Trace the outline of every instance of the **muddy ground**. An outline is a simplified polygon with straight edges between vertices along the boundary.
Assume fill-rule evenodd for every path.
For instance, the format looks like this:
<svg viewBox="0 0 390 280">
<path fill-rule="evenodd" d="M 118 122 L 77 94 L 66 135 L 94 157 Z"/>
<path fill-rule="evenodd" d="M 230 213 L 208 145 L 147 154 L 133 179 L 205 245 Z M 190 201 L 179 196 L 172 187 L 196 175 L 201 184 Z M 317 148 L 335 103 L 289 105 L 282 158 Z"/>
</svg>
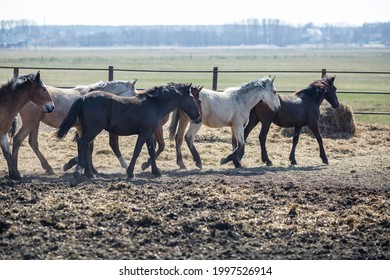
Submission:
<svg viewBox="0 0 390 280">
<path fill-rule="evenodd" d="M 21 148 L 19 169 L 25 176 L 21 182 L 8 180 L 5 159 L 0 158 L 0 259 L 390 259 L 390 126 L 358 124 L 356 136 L 348 139 L 323 139 L 329 159 L 329 165 L 322 165 L 315 139 L 302 134 L 297 150 L 298 166 L 289 166 L 288 156 L 291 146 L 291 138 L 286 138 L 274 127 L 268 136 L 269 155 L 275 166 L 268 167 L 261 163 L 257 137 L 259 127 L 253 131 L 248 141 L 242 169 L 235 170 L 232 165 L 220 166 L 219 160 L 229 152 L 230 129 L 202 129 L 196 143 L 203 160 L 203 170 L 197 170 L 192 163 L 187 147 L 182 147 L 188 170 L 179 172 L 175 163 L 174 144 L 167 139 L 166 150 L 158 161 L 164 177 L 154 179 L 149 170 L 142 172 L 139 167 L 146 158 L 146 148 L 137 163 L 136 179 L 129 181 L 109 148 L 106 133 L 99 136 L 95 145 L 94 163 L 101 174 L 99 178 L 85 181 L 75 186 L 72 171 L 64 173 L 61 166 L 75 153 L 75 144 L 71 140 L 71 135 L 59 142 L 51 137 L 53 130 L 41 128 L 40 147 L 55 170 L 55 175 L 46 175 L 27 143 Z M 128 160 L 131 154 L 135 137 L 123 137 L 121 147 Z"/>
</svg>

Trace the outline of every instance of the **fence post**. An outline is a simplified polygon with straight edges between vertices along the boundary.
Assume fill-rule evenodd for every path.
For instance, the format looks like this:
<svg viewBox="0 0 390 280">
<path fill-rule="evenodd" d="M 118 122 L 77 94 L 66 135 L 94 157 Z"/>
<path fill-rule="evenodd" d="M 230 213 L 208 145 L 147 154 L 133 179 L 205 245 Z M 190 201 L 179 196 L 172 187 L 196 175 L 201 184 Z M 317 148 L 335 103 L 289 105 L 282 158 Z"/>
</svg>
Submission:
<svg viewBox="0 0 390 280">
<path fill-rule="evenodd" d="M 322 69 L 321 74 L 321 78 L 324 78 L 325 77 L 327 73 L 326 69 Z"/>
<path fill-rule="evenodd" d="M 13 75 L 17 77 L 19 76 L 19 68 L 18 67 L 14 67 L 13 71 Z"/>
<path fill-rule="evenodd" d="M 114 79 L 114 68 L 113 66 L 109 66 L 108 71 L 108 81 L 113 81 Z"/>
<path fill-rule="evenodd" d="M 213 70 L 213 77 L 212 90 L 216 91 L 217 90 L 218 82 L 218 67 L 214 67 Z"/>
</svg>

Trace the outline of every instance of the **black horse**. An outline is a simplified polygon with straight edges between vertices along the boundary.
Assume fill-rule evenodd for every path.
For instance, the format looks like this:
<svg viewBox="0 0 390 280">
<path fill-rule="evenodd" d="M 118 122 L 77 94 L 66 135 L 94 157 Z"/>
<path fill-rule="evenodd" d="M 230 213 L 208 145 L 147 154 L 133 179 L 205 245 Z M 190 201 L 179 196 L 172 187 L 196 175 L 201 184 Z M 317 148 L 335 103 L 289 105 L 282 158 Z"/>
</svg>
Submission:
<svg viewBox="0 0 390 280">
<path fill-rule="evenodd" d="M 264 103 L 260 102 L 251 110 L 249 121 L 244 130 L 244 138 L 246 139 L 253 128 L 261 121 L 262 125 L 259 137 L 261 151 L 262 161 L 271 167 L 272 163 L 268 157 L 265 143 L 271 123 L 275 124 L 282 127 L 295 127 L 292 149 L 289 158 L 292 165 L 296 165 L 295 152 L 301 130 L 303 126 L 307 125 L 313 133 L 316 138 L 319 145 L 321 159 L 323 163 L 328 164 L 328 160 L 323 145 L 323 143 L 318 124 L 320 113 L 319 107 L 324 99 L 326 100 L 335 108 L 339 107 L 339 102 L 336 93 L 337 88 L 334 85 L 335 77 L 331 77 L 325 76 L 323 79 L 315 81 L 306 88 L 296 92 L 291 96 L 287 96 L 279 95 L 281 105 L 280 109 L 276 112 L 272 110 Z M 243 153 L 239 156 L 243 157 Z"/>
<path fill-rule="evenodd" d="M 162 175 L 156 165 L 155 158 L 155 152 L 152 134 L 154 130 L 158 127 L 160 120 L 166 115 L 178 107 L 184 111 L 190 118 L 196 122 L 200 122 L 201 120 L 199 109 L 194 98 L 190 93 L 191 84 L 179 84 L 171 83 L 166 85 L 155 87 L 148 90 L 143 94 L 132 97 L 121 97 L 99 91 L 88 94 L 81 97 L 73 103 L 67 116 L 61 124 L 57 133 L 57 137 L 61 139 L 66 135 L 69 130 L 78 120 L 82 133 L 81 137 L 77 139 L 78 153 L 78 165 L 74 175 L 77 179 L 85 172 L 85 176 L 90 177 L 94 177 L 91 167 L 91 155 L 88 154 L 88 144 L 103 130 L 121 136 L 138 134 L 137 140 L 132 159 L 127 170 L 127 174 L 129 178 L 133 178 L 135 164 L 144 143 L 146 142 L 151 161 L 152 173 L 157 177 Z"/>
</svg>

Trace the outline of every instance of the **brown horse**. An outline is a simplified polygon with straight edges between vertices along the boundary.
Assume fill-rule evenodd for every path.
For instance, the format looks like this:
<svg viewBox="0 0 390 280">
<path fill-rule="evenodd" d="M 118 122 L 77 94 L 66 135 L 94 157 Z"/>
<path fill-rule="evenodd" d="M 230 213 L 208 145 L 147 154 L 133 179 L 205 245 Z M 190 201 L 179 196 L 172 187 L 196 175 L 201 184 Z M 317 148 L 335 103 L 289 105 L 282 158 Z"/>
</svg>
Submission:
<svg viewBox="0 0 390 280">
<path fill-rule="evenodd" d="M 249 121 L 244 131 L 245 140 L 253 128 L 260 122 L 262 123 L 261 131 L 259 137 L 261 151 L 262 161 L 271 167 L 272 163 L 268 157 L 265 143 L 270 126 L 273 123 L 282 127 L 295 127 L 292 149 L 289 158 L 292 165 L 296 165 L 295 150 L 298 143 L 301 128 L 306 125 L 310 128 L 316 138 L 319 145 L 321 159 L 323 163 L 328 164 L 328 160 L 323 145 L 323 143 L 318 124 L 320 113 L 319 107 L 324 99 L 326 100 L 335 108 L 339 107 L 339 102 L 336 93 L 337 89 L 334 85 L 335 77 L 326 77 L 322 79 L 314 82 L 306 88 L 294 93 L 292 96 L 279 95 L 281 106 L 278 111 L 271 110 L 264 102 L 259 102 L 251 111 Z M 239 156 L 242 157 L 244 153 Z"/>
<path fill-rule="evenodd" d="M 155 160 L 155 151 L 153 141 L 153 132 L 157 127 L 163 117 L 178 107 L 184 111 L 191 119 L 197 122 L 201 121 L 199 110 L 194 98 L 190 93 L 191 84 L 176 84 L 172 83 L 167 85 L 152 88 L 148 90 L 143 94 L 132 97 L 121 97 L 101 92 L 93 92 L 80 98 L 73 103 L 67 116 L 62 123 L 57 133 L 58 138 L 63 138 L 78 119 L 81 126 L 81 136 L 77 141 L 79 162 L 74 175 L 77 179 L 84 175 L 88 177 L 93 177 L 94 175 L 91 169 L 88 148 L 89 144 L 103 129 L 118 136 L 138 134 L 137 140 L 132 159 L 127 170 L 127 174 L 129 178 L 133 178 L 135 164 L 144 143 L 146 142 L 148 150 L 151 160 L 152 172 L 156 177 L 162 175 L 157 167 Z"/>
<path fill-rule="evenodd" d="M 21 179 L 21 176 L 13 159 L 8 143 L 7 134 L 11 127 L 15 117 L 20 109 L 27 103 L 31 101 L 43 109 L 43 111 L 48 113 L 54 111 L 54 105 L 51 97 L 40 78 L 40 73 L 35 74 L 30 74 L 12 78 L 9 82 L 1 86 L 0 91 L 0 129 L 1 145 L 3 153 L 8 165 L 10 179 Z"/>
</svg>

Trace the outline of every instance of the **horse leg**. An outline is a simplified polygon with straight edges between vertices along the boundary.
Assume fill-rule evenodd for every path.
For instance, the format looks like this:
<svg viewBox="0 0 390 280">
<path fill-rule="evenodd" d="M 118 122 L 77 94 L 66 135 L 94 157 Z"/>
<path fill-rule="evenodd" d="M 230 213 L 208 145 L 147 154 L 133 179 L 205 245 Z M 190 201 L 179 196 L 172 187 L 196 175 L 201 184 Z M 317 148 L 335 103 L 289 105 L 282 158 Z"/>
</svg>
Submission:
<svg viewBox="0 0 390 280">
<path fill-rule="evenodd" d="M 236 150 L 237 146 L 236 136 L 235 136 L 233 128 L 231 126 L 231 135 L 232 147 L 232 151 Z"/>
<path fill-rule="evenodd" d="M 320 134 L 318 125 L 317 123 L 314 125 L 309 125 L 309 127 L 313 133 L 316 138 L 319 145 L 320 153 L 320 157 L 322 160 L 324 164 L 328 164 L 328 159 L 325 152 L 323 145 L 323 142 L 321 134 Z"/>
<path fill-rule="evenodd" d="M 266 146 L 266 141 L 268 133 L 270 128 L 271 122 L 267 122 L 269 123 L 263 123 L 261 129 L 259 136 L 259 139 L 261 151 L 261 155 L 263 163 L 266 163 L 267 166 L 272 166 L 273 164 L 271 160 L 268 157 Z"/>
<path fill-rule="evenodd" d="M 146 143 L 147 143 L 147 147 L 150 158 L 150 162 L 152 169 L 152 174 L 156 177 L 161 177 L 161 173 L 156 164 L 156 159 L 157 157 L 155 151 L 154 138 L 152 134 L 148 139 Z"/>
<path fill-rule="evenodd" d="M 80 178 L 83 174 L 87 177 L 92 178 L 95 176 L 92 172 L 89 159 L 90 146 L 90 142 L 99 134 L 101 130 L 100 131 L 83 133 L 81 137 L 77 139 L 78 157 L 78 164 L 75 171 L 74 175 L 76 179 Z"/>
<path fill-rule="evenodd" d="M 118 159 L 122 167 L 122 168 L 127 169 L 128 166 L 126 161 L 120 151 L 119 147 L 118 138 L 119 138 L 118 135 L 117 135 L 110 133 L 109 134 L 109 144 L 112 150 Z"/>
<path fill-rule="evenodd" d="M 254 109 L 253 108 L 250 112 L 250 114 L 248 122 L 244 130 L 244 140 L 245 142 L 250 133 L 256 126 L 259 122 L 259 120 L 256 114 Z M 244 147 L 239 154 L 239 158 L 242 159 L 243 155 L 244 157 L 245 149 L 245 145 Z"/>
<path fill-rule="evenodd" d="M 181 117 L 180 115 L 180 119 L 177 131 L 175 138 L 176 148 L 176 152 L 177 158 L 176 162 L 180 169 L 186 169 L 186 167 L 183 161 L 181 150 L 182 145 L 184 136 L 185 130 L 189 122 L 188 118 L 186 117 Z"/>
<path fill-rule="evenodd" d="M 153 139 L 155 140 L 153 141 L 158 143 L 158 149 L 155 154 L 155 158 L 157 161 L 157 159 L 161 153 L 165 148 L 165 144 L 163 136 L 163 129 L 160 121 L 160 124 L 155 130 L 153 133 Z M 144 171 L 145 170 L 150 166 L 151 162 L 151 158 L 149 158 L 147 162 L 145 162 L 141 165 L 141 169 Z M 156 146 L 155 143 L 154 146 Z"/>
<path fill-rule="evenodd" d="M 63 171 L 67 171 L 68 170 L 74 166 L 78 164 L 78 158 L 77 156 L 73 158 L 68 161 L 63 167 Z"/>
<path fill-rule="evenodd" d="M 17 167 L 14 162 L 12 156 L 11 151 L 8 144 L 8 139 L 6 134 L 2 135 L 1 136 L 1 147 L 5 158 L 7 162 L 9 173 L 10 178 L 13 179 L 17 180 L 21 180 L 22 178 L 18 170 L 17 171 Z"/>
<path fill-rule="evenodd" d="M 151 138 L 151 132 L 147 131 L 143 131 L 145 132 L 140 132 L 140 134 L 138 136 L 135 147 L 133 152 L 133 156 L 127 169 L 127 174 L 129 179 L 133 179 L 134 177 L 134 170 L 136 161 L 140 154 L 143 145 L 150 136 Z"/>
<path fill-rule="evenodd" d="M 74 166 L 78 164 L 78 156 L 76 156 L 69 160 L 63 167 L 63 171 L 65 172 Z M 82 134 L 82 131 L 80 127 L 76 127 L 77 131 L 77 133 L 75 135 L 75 140 L 77 143 L 77 139 L 79 139 Z"/>
<path fill-rule="evenodd" d="M 196 165 L 198 168 L 202 169 L 202 165 L 201 160 L 199 154 L 194 145 L 194 140 L 196 135 L 200 128 L 202 124 L 203 123 L 196 124 L 192 122 L 191 121 L 190 126 L 186 134 L 185 135 L 185 139 L 188 146 L 192 155 Z"/>
<path fill-rule="evenodd" d="M 12 148 L 12 155 L 13 161 L 16 167 L 18 166 L 18 153 L 19 149 L 22 144 L 24 140 L 29 134 L 32 131 L 26 126 L 22 126 L 16 135 L 14 136 Z"/>
<path fill-rule="evenodd" d="M 55 174 L 52 168 L 46 159 L 40 151 L 39 148 L 38 141 L 39 123 L 38 124 L 30 133 L 28 141 L 31 147 L 37 156 L 41 163 L 42 169 L 43 167 L 46 171 L 46 174 L 51 175 Z"/>
<path fill-rule="evenodd" d="M 234 134 L 236 138 L 237 144 L 237 146 L 235 150 L 229 155 L 225 158 L 222 158 L 220 162 L 221 165 L 225 164 L 231 161 L 233 161 L 234 164 L 236 168 L 241 168 L 241 165 L 239 155 L 244 147 L 244 129 L 242 124 L 237 124 L 232 126 L 232 134 Z"/>
<path fill-rule="evenodd" d="M 93 177 L 98 174 L 98 172 L 95 168 L 93 164 L 92 158 L 94 145 L 94 141 L 93 140 L 89 142 L 88 147 L 88 154 L 87 152 L 88 158 L 88 168 L 86 170 L 86 174 L 91 175 L 91 177 Z"/>
<path fill-rule="evenodd" d="M 297 163 L 296 159 L 295 158 L 295 150 L 299 140 L 299 137 L 302 127 L 295 127 L 293 139 L 293 144 L 292 149 L 290 153 L 289 159 L 292 165 L 296 165 Z"/>
</svg>

